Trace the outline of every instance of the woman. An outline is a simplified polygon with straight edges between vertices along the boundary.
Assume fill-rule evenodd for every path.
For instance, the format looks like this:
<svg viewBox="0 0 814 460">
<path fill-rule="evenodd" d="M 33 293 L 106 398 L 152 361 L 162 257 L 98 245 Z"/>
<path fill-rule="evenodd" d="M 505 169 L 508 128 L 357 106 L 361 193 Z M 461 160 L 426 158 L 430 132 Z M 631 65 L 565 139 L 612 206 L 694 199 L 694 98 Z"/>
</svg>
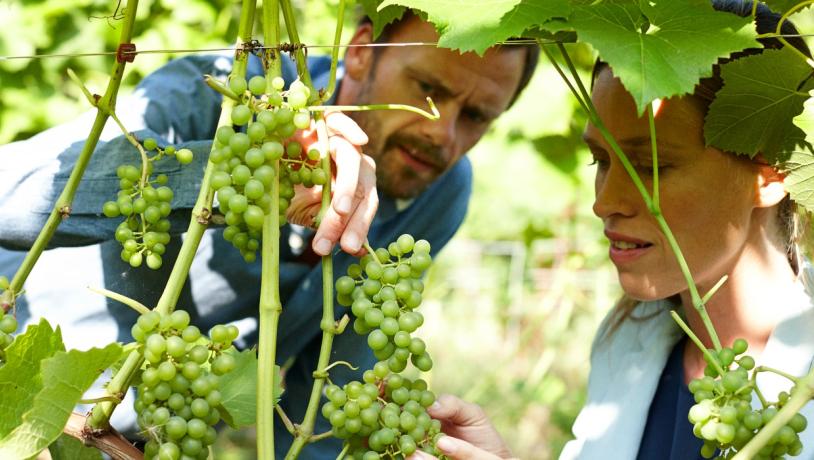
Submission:
<svg viewBox="0 0 814 460">
<path fill-rule="evenodd" d="M 704 295 L 725 275 L 729 278 L 706 305 L 722 345 L 731 346 L 736 338 L 745 338 L 750 345 L 748 353 L 760 363 L 799 376 L 807 374 L 814 357 L 814 284 L 804 282 L 794 244 L 795 214 L 783 184 L 784 176 L 768 164 L 705 146 L 703 134 L 704 118 L 715 93 L 723 85 L 719 77 L 703 80 L 694 95 L 663 101 L 656 115 L 661 209 L 684 254 L 700 292 Z M 589 124 L 584 135 L 596 163 L 594 214 L 603 220 L 612 258 L 625 296 L 603 323 L 593 345 L 587 402 L 572 428 L 576 438 L 564 448 L 562 459 L 699 459 L 702 442 L 694 436 L 686 415 L 694 402 L 686 383 L 703 376 L 706 363 L 700 350 L 684 334 L 669 314 L 676 309 L 708 348 L 713 345 L 692 303 L 686 283 L 668 243 L 624 168 L 596 127 Z M 650 189 L 652 173 L 648 118 L 639 116 L 632 98 L 608 66 L 600 63 L 596 68 L 592 99 L 600 116 Z M 509 450 L 478 407 L 451 397 L 442 397 L 430 413 L 445 422 L 447 437 L 439 440 L 439 448 L 454 460 L 508 458 Z M 770 400 L 790 384 L 766 375 L 757 381 Z M 757 32 L 774 31 L 778 18 L 760 4 Z M 814 458 L 814 427 L 799 433 L 804 447 L 801 458 Z M 739 13 L 752 11 L 750 3 L 713 1 L 716 9 Z M 814 421 L 814 405 L 808 404 L 801 413 Z"/>
</svg>

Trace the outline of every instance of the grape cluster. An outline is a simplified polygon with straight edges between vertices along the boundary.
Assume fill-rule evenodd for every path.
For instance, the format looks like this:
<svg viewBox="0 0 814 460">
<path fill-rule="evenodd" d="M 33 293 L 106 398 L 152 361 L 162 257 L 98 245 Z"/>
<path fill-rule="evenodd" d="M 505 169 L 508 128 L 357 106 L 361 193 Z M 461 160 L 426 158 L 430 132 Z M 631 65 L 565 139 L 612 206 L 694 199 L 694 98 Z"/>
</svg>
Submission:
<svg viewBox="0 0 814 460">
<path fill-rule="evenodd" d="M 149 156 L 146 165 L 146 177 L 143 177 L 145 170 L 131 164 L 120 165 L 116 170 L 120 187 L 116 201 L 106 201 L 101 211 L 108 218 L 125 217 L 115 231 L 115 239 L 122 244 L 121 259 L 134 267 L 138 267 L 145 263 L 150 269 L 159 269 L 162 264 L 162 257 L 170 240 L 170 222 L 167 218 L 172 210 L 171 203 L 174 193 L 167 185 L 167 175 L 161 174 L 152 179 L 153 163 L 167 156 L 173 156 L 182 164 L 189 164 L 193 158 L 192 150 L 186 149 L 177 150 L 172 146 L 159 148 L 155 139 L 148 138 L 143 141 L 143 149 L 148 153 L 155 152 L 154 156 Z"/>
<path fill-rule="evenodd" d="M 433 447 L 441 431 L 441 422 L 431 418 L 425 409 L 435 402 L 435 395 L 429 390 L 426 381 L 419 379 L 413 381 L 398 374 L 391 374 L 387 366 L 380 362 L 373 370 L 365 371 L 363 382 L 353 381 L 341 387 L 332 384 L 325 389 L 328 400 L 322 407 L 322 415 L 331 423 L 335 436 L 348 442 L 350 459 L 367 460 L 385 458 L 405 458 L 420 449 L 436 455 L 442 454 Z"/>
<path fill-rule="evenodd" d="M 386 248 L 378 248 L 374 254 L 365 255 L 360 262 L 349 267 L 347 276 L 340 277 L 336 282 L 337 300 L 341 305 L 350 306 L 356 318 L 353 325 L 355 332 L 361 335 L 367 334 L 369 345 L 377 359 L 385 361 L 391 371 L 397 373 L 403 371 L 410 360 L 420 371 L 429 371 L 432 366 L 432 360 L 423 341 L 419 338 L 410 336 L 424 323 L 423 315 L 415 310 L 422 302 L 423 283 L 420 278 L 431 263 L 430 244 L 425 240 L 414 241 L 412 236 L 404 234 Z"/>
<path fill-rule="evenodd" d="M 219 377 L 233 370 L 235 366 L 231 343 L 238 335 L 237 327 L 218 325 L 212 328 L 208 338 L 202 335 L 197 327 L 189 324 L 189 316 L 185 311 L 177 310 L 171 314 L 163 316 L 154 311 L 141 315 L 131 331 L 134 339 L 143 346 L 143 352 L 146 363 L 137 390 L 135 409 L 138 415 L 137 421 L 148 438 L 145 448 L 145 458 L 167 460 L 206 459 L 208 454 L 208 447 L 214 443 L 217 435 L 214 427 L 221 419 L 218 409 L 221 403 L 221 394 L 219 390 Z"/>
<path fill-rule="evenodd" d="M 305 109 L 311 90 L 299 81 L 293 82 L 287 91 L 283 91 L 285 82 L 279 76 L 272 81 L 272 91 L 266 95 L 266 79 L 259 75 L 248 80 L 233 77 L 229 81 L 229 87 L 242 101 L 231 110 L 231 121 L 234 126 L 222 126 L 217 129 L 210 159 L 217 167 L 210 180 L 211 187 L 216 190 L 218 203 L 227 225 L 224 231 L 224 238 L 240 251 L 246 262 L 254 261 L 259 247 L 264 219 L 272 210 L 272 183 L 279 179 L 279 192 L 278 201 L 281 226 L 285 221 L 286 211 L 294 194 L 294 185 L 301 184 L 308 187 L 327 184 L 328 174 L 317 165 L 321 155 L 315 148 L 305 153 L 301 144 L 292 138 L 297 130 L 308 128 L 311 123 L 311 113 Z"/>
<path fill-rule="evenodd" d="M 764 402 L 762 409 L 753 410 L 751 404 L 755 383 L 754 379 L 750 379 L 749 372 L 755 368 L 755 362 L 752 357 L 744 354 L 747 349 L 747 341 L 738 338 L 730 348 L 722 348 L 718 353 L 711 349 L 704 377 L 692 380 L 689 384 L 689 389 L 693 393 L 696 404 L 689 410 L 688 419 L 694 426 L 693 433 L 704 442 L 701 453 L 704 458 L 712 458 L 718 452 L 718 458 L 725 459 L 731 458 L 751 440 L 759 430 L 771 420 L 788 400 L 790 394 L 782 392 L 775 403 Z M 757 459 L 779 459 L 787 455 L 792 456 L 799 455 L 803 447 L 798 434 L 807 427 L 807 419 L 798 413 L 772 437 L 770 441 L 758 454 Z M 711 360 L 715 360 L 724 372 L 721 376 Z"/>
<path fill-rule="evenodd" d="M 5 350 L 13 342 L 13 338 L 12 334 L 17 330 L 18 324 L 14 316 L 8 313 L 0 306 L 0 365 L 4 364 Z M 4 276 L 0 276 L 0 291 L 6 291 L 9 287 L 9 280 Z"/>
<path fill-rule="evenodd" d="M 428 415 L 425 409 L 434 403 L 435 397 L 423 379 L 412 380 L 400 374 L 410 362 L 421 371 L 430 371 L 433 362 L 422 339 L 411 336 L 424 322 L 422 314 L 416 311 L 422 300 L 423 285 L 421 278 L 431 263 L 430 244 L 425 240 L 415 241 L 411 235 L 405 233 L 385 248 L 379 248 L 348 267 L 348 275 L 340 277 L 336 282 L 337 300 L 341 305 L 350 306 L 355 318 L 353 326 L 356 333 L 367 336 L 368 344 L 379 361 L 363 374 L 363 382 L 353 381 L 341 387 L 332 384 L 326 388 L 327 401 L 322 408 L 322 415 L 332 424 L 334 436 L 345 440 L 350 457 L 356 460 L 389 459 L 402 459 L 419 449 L 442 458 L 434 443 L 441 434 L 441 423 Z"/>
</svg>

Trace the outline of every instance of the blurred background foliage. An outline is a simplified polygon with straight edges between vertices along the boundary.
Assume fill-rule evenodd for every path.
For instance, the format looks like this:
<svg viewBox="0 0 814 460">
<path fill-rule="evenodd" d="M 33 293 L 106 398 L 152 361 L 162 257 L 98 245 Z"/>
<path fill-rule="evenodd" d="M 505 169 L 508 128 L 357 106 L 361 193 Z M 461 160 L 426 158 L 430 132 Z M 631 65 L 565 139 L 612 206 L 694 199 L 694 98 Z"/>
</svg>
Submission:
<svg viewBox="0 0 814 460">
<path fill-rule="evenodd" d="M 474 194 L 464 226 L 446 250 L 442 252 L 430 274 L 425 312 L 428 320 L 422 330 L 437 363 L 428 378 L 436 391 L 454 393 L 483 405 L 521 459 L 553 459 L 570 436 L 570 426 L 583 401 L 589 349 L 596 325 L 615 299 L 615 276 L 608 265 L 600 223 L 591 214 L 593 171 L 579 137 L 586 121 L 552 67 L 541 64 L 526 92 L 470 154 L 475 170 Z M 79 90 L 65 72 L 71 67 L 94 93 L 104 92 L 113 56 L 0 59 L 0 144 L 19 140 L 72 118 L 89 109 Z M 114 52 L 119 34 L 120 5 L 114 0 L 1 0 L 0 5 L 0 56 Z M 223 48 L 234 43 L 239 0 L 140 0 L 134 41 L 139 50 Z M 336 0 L 313 2 L 295 1 L 303 42 L 313 44 L 333 43 Z M 254 459 L 252 432 L 223 432 L 214 458 Z M 139 55 L 128 68 L 121 94 L 126 95 L 145 76 L 179 53 Z M 576 47 L 572 51 L 586 76 L 594 60 L 591 50 Z M 349 14 L 344 29 L 345 41 L 350 38 L 356 18 Z"/>
</svg>

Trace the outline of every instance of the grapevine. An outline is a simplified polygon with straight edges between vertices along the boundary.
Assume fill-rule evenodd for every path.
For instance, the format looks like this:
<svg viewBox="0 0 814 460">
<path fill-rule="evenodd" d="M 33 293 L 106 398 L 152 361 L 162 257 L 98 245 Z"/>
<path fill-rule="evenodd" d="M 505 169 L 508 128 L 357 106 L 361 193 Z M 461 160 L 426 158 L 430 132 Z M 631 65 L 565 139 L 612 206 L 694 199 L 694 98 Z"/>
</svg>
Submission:
<svg viewBox="0 0 814 460">
<path fill-rule="evenodd" d="M 367 335 L 369 345 L 379 362 L 363 373 L 363 381 L 352 381 L 342 387 L 331 385 L 326 388 L 327 401 L 322 407 L 322 414 L 332 425 L 335 436 L 345 440 L 345 445 L 352 458 L 366 460 L 377 458 L 397 459 L 410 455 L 419 449 L 438 456 L 442 453 L 434 448 L 434 442 L 440 434 L 441 424 L 429 416 L 426 410 L 436 399 L 423 379 L 412 380 L 401 374 L 410 362 L 422 372 L 430 371 L 433 363 L 423 339 L 411 336 L 424 322 L 423 315 L 415 310 L 420 306 L 424 287 L 421 278 L 431 263 L 430 244 L 425 240 L 415 241 L 411 235 L 405 233 L 385 248 L 374 249 L 367 245 L 369 253 L 362 258 L 359 264 L 349 265 L 347 274 L 336 280 L 337 301 L 342 305 L 350 307 L 355 319 L 352 327 L 358 335 Z"/>
</svg>

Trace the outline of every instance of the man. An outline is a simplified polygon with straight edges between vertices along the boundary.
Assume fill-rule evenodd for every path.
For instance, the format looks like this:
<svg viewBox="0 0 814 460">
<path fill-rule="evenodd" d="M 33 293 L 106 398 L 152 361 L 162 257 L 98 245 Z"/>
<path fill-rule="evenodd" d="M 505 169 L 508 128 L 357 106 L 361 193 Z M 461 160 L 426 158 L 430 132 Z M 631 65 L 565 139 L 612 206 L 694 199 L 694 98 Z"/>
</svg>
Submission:
<svg viewBox="0 0 814 460">
<path fill-rule="evenodd" d="M 480 139 L 494 119 L 508 108 L 528 81 L 537 61 L 537 50 L 527 46 L 507 46 L 487 51 L 483 57 L 425 46 L 348 48 L 334 104 L 401 103 L 426 108 L 426 97 L 431 96 L 442 116 L 437 122 L 407 111 L 351 112 L 351 116 L 370 137 L 365 151 L 375 162 L 379 196 L 378 213 L 367 231 L 365 219 L 352 220 L 353 210 L 346 207 L 337 219 L 344 225 L 341 247 L 349 253 L 357 252 L 366 234 L 373 247 L 383 246 L 404 232 L 429 240 L 435 253 L 446 244 L 463 221 L 471 189 L 471 166 L 463 155 Z M 118 220 L 99 217 L 102 203 L 114 197 L 119 185 L 114 171 L 121 162 L 137 163 L 137 153 L 111 126 L 96 151 L 75 200 L 71 217 L 62 224 L 52 243 L 58 246 L 89 245 L 46 251 L 27 282 L 25 294 L 18 299 L 18 316 L 21 322 L 40 315 L 62 325 L 69 347 L 99 345 L 113 340 L 130 341 L 129 330 L 137 315 L 118 303 L 81 291 L 87 285 L 103 286 L 152 306 L 156 304 L 180 245 L 176 236 L 168 249 L 161 270 L 132 269 L 118 257 L 122 247 L 112 237 Z M 173 61 L 144 80 L 130 101 L 117 104 L 124 125 L 142 139 L 149 136 L 194 150 L 196 159 L 191 167 L 164 170 L 175 193 L 173 231 L 186 228 L 218 117 L 220 97 L 199 80 L 203 73 L 225 76 L 231 66 L 229 58 L 196 56 Z M 282 406 L 294 421 L 301 421 L 309 395 L 320 346 L 321 274 L 317 256 L 331 252 L 338 235 L 326 240 L 299 226 L 283 227 L 280 272 L 283 307 L 278 334 L 278 363 L 290 362 Z M 33 241 L 72 167 L 89 125 L 87 117 L 52 129 L 29 140 L 0 148 L 0 240 L 3 245 L 23 247 Z M 189 310 L 194 322 L 205 331 L 215 323 L 234 322 L 241 330 L 240 345 L 251 346 L 257 342 L 257 312 L 260 278 L 260 261 L 248 265 L 222 236 L 223 228 L 210 228 L 205 234 L 177 308 Z M 346 360 L 361 368 L 357 372 L 338 365 L 330 371 L 331 380 L 339 385 L 356 378 L 376 362 L 363 338 L 350 331 L 336 337 L 331 361 Z M 432 25 L 411 14 L 387 27 L 379 42 L 437 42 L 438 36 Z M 335 458 L 341 443 L 328 439 L 307 447 L 302 458 Z M 316 87 L 326 86 L 329 60 L 314 58 L 309 65 Z M 11 276 L 25 253 L 1 251 L 0 274 Z M 374 41 L 370 22 L 362 22 L 350 43 L 367 44 Z M 291 438 L 279 422 L 275 423 L 278 455 L 284 454 Z M 355 259 L 342 251 L 334 259 L 335 276 L 340 276 Z M 294 67 L 287 59 L 284 71 L 287 82 L 294 78 Z M 250 61 L 249 76 L 262 72 L 258 59 Z M 328 431 L 331 427 L 319 417 L 316 432 Z M 337 319 L 348 310 L 337 306 Z"/>
</svg>

